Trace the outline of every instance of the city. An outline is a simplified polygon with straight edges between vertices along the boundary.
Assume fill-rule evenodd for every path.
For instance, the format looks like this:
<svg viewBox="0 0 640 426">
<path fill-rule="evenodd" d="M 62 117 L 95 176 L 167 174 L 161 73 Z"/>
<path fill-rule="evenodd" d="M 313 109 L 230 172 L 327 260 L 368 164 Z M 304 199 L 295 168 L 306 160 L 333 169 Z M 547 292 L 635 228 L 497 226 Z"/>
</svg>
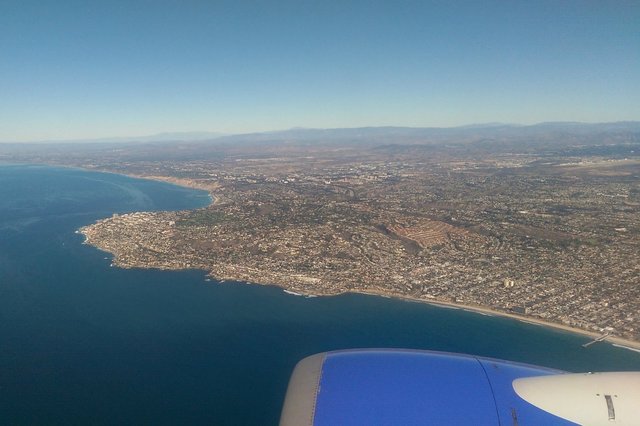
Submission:
<svg viewBox="0 0 640 426">
<path fill-rule="evenodd" d="M 82 229 L 88 243 L 114 254 L 114 265 L 127 268 L 204 269 L 215 279 L 277 285 L 302 295 L 328 295 L 359 292 L 484 308 L 596 332 L 610 331 L 613 336 L 639 341 L 640 289 L 637 285 L 640 269 L 637 256 L 640 232 L 640 163 L 632 143 L 621 142 L 597 148 L 566 147 L 559 151 L 520 152 L 511 145 L 500 151 L 477 148 L 466 154 L 447 147 L 415 144 L 403 146 L 332 145 L 309 147 L 275 144 L 251 156 L 249 149 L 222 147 L 223 155 L 181 161 L 158 159 L 137 160 L 124 149 L 116 157 L 83 155 L 50 160 L 91 169 L 104 170 L 162 180 L 208 190 L 214 201 L 209 207 L 191 211 L 146 213 L 142 212 L 114 216 Z"/>
</svg>

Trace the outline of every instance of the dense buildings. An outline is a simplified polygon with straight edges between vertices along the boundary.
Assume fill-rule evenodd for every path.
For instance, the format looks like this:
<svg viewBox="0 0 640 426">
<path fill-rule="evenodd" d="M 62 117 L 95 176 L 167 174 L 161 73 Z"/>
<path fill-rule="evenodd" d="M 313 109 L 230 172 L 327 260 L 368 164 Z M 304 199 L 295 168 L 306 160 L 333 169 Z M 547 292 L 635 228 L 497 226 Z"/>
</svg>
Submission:
<svg viewBox="0 0 640 426">
<path fill-rule="evenodd" d="M 362 292 L 486 307 L 592 331 L 613 330 L 611 334 L 640 341 L 640 161 L 634 140 L 598 145 L 596 150 L 566 143 L 561 149 L 519 149 L 512 144 L 498 149 L 480 148 L 476 145 L 436 146 L 415 143 L 406 145 L 328 144 L 305 145 L 277 144 L 247 148 L 223 146 L 207 154 L 186 156 L 182 159 L 135 156 L 126 151 L 58 160 L 62 163 L 172 181 L 209 190 L 216 201 L 209 207 L 193 211 L 120 214 L 81 229 L 89 243 L 114 254 L 114 264 L 122 267 L 201 268 L 217 279 L 279 285 L 295 293 L 324 295 L 346 292 Z"/>
</svg>

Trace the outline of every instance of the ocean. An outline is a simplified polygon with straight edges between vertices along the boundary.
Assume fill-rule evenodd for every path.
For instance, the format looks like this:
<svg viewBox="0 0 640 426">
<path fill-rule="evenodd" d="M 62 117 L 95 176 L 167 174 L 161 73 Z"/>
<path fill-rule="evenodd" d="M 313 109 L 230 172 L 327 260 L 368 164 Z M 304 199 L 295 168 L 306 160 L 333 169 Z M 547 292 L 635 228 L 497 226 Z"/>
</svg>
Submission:
<svg viewBox="0 0 640 426">
<path fill-rule="evenodd" d="M 111 267 L 111 256 L 83 243 L 83 236 L 75 232 L 78 228 L 115 213 L 199 208 L 210 202 L 206 192 L 112 174 L 30 165 L 0 165 L 0 425 L 47 424 L 140 424 L 277 425 L 288 378 L 296 362 L 307 355 L 328 350 L 363 347 L 399 347 L 469 353 L 575 371 L 640 370 L 640 354 L 602 342 L 583 349 L 586 337 L 504 318 L 381 297 L 352 294 L 330 297 L 307 298 L 285 293 L 280 287 L 208 281 L 204 271 L 127 270 Z"/>
</svg>

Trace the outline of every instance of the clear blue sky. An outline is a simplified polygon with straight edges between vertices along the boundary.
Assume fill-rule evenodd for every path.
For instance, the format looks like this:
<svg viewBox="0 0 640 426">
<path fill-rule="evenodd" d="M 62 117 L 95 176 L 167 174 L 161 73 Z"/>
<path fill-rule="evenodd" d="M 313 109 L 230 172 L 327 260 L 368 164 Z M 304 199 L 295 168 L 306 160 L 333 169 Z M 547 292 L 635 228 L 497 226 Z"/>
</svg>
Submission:
<svg viewBox="0 0 640 426">
<path fill-rule="evenodd" d="M 412 126 L 449 126 L 485 122 L 534 123 L 544 121 L 598 121 L 640 120 L 640 1 L 609 0 L 491 1 L 296 1 L 94 0 L 0 0 L 0 141 L 12 141 L 144 135 L 168 131 L 217 131 L 235 133 L 301 127 Z"/>
</svg>

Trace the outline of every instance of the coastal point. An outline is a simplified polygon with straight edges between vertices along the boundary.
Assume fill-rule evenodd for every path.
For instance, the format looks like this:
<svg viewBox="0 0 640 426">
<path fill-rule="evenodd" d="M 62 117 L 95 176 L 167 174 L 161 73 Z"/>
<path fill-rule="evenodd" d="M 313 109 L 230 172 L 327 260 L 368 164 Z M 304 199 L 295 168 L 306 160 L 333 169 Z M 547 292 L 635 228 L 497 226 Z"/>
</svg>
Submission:
<svg viewBox="0 0 640 426">
<path fill-rule="evenodd" d="M 329 144 L 310 153 L 304 148 L 275 146 L 255 158 L 240 149 L 227 149 L 223 159 L 175 162 L 156 161 L 91 164 L 95 168 L 209 189 L 215 202 L 203 209 L 174 212 L 139 212 L 109 217 L 81 229 L 87 242 L 114 255 L 113 265 L 126 268 L 199 269 L 207 271 L 211 278 L 281 286 L 291 292 L 308 295 L 334 295 L 352 291 L 482 308 L 625 339 L 640 341 L 640 301 L 638 249 L 640 242 L 640 190 L 638 186 L 639 160 L 618 155 L 586 154 L 582 148 L 565 147 L 562 152 L 453 152 L 449 149 L 416 145 L 380 147 L 359 146 L 336 149 Z"/>
</svg>

